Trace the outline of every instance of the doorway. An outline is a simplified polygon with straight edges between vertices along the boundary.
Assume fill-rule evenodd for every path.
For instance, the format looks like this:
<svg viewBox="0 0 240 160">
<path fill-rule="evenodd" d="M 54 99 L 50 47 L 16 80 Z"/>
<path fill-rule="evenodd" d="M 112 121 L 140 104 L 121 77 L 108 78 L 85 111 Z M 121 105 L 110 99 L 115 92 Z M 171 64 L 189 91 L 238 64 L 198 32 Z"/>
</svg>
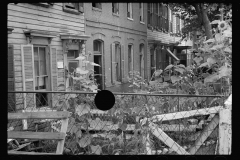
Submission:
<svg viewBox="0 0 240 160">
<path fill-rule="evenodd" d="M 151 71 L 151 76 L 149 77 L 152 77 L 154 73 L 156 68 L 155 65 L 154 51 L 154 49 L 150 49 L 151 61 L 151 68 L 150 73 Z"/>
<path fill-rule="evenodd" d="M 103 73 L 103 56 L 102 58 L 103 52 L 103 42 L 98 40 L 94 40 L 93 42 L 94 58 L 94 63 L 101 65 L 99 66 L 101 67 L 97 66 L 94 66 L 94 77 L 96 80 L 97 85 L 98 83 L 98 89 L 102 90 L 104 89 L 104 85 L 102 84 L 104 84 Z"/>
</svg>

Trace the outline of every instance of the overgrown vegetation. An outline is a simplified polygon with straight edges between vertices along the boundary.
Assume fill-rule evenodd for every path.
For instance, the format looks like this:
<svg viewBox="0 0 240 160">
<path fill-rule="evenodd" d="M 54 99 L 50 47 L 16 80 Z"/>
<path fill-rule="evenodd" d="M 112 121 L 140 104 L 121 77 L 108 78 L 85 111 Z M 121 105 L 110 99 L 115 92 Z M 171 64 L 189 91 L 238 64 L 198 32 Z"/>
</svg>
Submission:
<svg viewBox="0 0 240 160">
<path fill-rule="evenodd" d="M 69 119 L 64 154 L 75 154 L 73 155 L 88 154 L 107 155 L 112 154 L 116 155 L 123 154 L 146 154 L 147 143 L 151 144 L 151 148 L 162 149 L 162 153 L 168 153 L 163 150 L 167 147 L 149 132 L 149 123 L 148 118 L 158 114 L 197 109 L 215 106 L 222 103 L 222 99 L 213 98 L 185 97 L 149 97 L 137 95 L 127 96 L 116 95 L 116 102 L 113 108 L 106 112 L 109 116 L 107 122 L 105 118 L 98 117 L 94 117 L 91 111 L 96 108 L 94 104 L 94 95 L 70 94 L 64 101 L 60 101 L 57 107 L 66 110 L 72 113 Z M 137 71 L 131 71 L 129 81 L 133 84 L 128 87 L 134 87 L 134 92 L 139 93 L 187 94 L 204 95 L 222 94 L 222 91 L 230 95 L 231 91 L 232 61 L 232 31 L 231 22 L 228 18 L 223 21 L 215 20 L 211 24 L 218 24 L 214 31 L 213 38 L 206 40 L 206 36 L 203 35 L 197 43 L 198 47 L 197 53 L 194 59 L 195 64 L 187 67 L 183 65 L 169 65 L 163 70 L 156 70 L 150 83 L 143 79 Z M 95 80 L 87 78 L 85 75 L 94 71 L 89 69 L 88 65 L 100 66 L 87 60 L 88 55 L 81 55 L 77 58 L 81 67 L 83 63 L 87 64 L 86 68 L 78 67 L 75 71 L 68 76 L 73 79 L 73 86 L 68 90 L 75 91 L 84 91 L 97 92 L 97 85 Z M 187 137 L 186 133 L 176 133 L 168 133 L 180 144 L 179 139 Z M 214 83 L 222 81 L 227 83 L 227 87 L 221 88 L 221 92 L 216 91 L 216 85 Z M 212 69 L 212 72 L 207 72 L 196 75 L 197 70 L 203 67 L 207 68 L 208 70 Z M 134 130 L 129 131 L 127 124 L 135 124 Z M 54 130 L 58 130 L 60 123 L 56 122 L 53 126 Z M 171 83 L 163 82 L 163 79 L 166 79 L 166 74 Z M 182 145 L 191 145 L 191 143 L 184 142 Z M 133 132 L 129 138 L 129 132 Z M 150 138 L 145 138 L 150 135 Z"/>
</svg>

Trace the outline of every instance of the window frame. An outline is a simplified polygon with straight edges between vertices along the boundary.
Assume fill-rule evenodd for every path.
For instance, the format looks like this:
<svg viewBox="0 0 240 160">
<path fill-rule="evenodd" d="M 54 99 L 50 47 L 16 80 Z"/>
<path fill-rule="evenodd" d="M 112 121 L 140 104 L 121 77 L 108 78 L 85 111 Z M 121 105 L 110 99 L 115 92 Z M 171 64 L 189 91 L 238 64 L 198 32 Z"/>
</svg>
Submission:
<svg viewBox="0 0 240 160">
<path fill-rule="evenodd" d="M 113 3 L 112 4 L 112 13 L 118 15 L 119 15 L 119 3 Z M 117 12 L 114 12 L 114 10 L 116 10 L 117 8 Z M 115 5 L 113 4 L 116 4 L 116 8 L 115 9 Z"/>
<path fill-rule="evenodd" d="M 69 62 L 76 62 L 78 67 L 79 65 L 79 60 L 76 60 L 74 59 L 80 55 L 75 55 L 80 53 L 77 53 L 80 51 L 78 50 L 67 50 L 70 51 L 76 51 L 74 53 L 74 57 L 70 56 L 69 57 L 67 52 L 67 57 L 66 55 L 67 59 L 67 63 L 68 71 L 70 74 Z M 76 76 L 74 75 L 73 75 L 74 77 Z"/>
<path fill-rule="evenodd" d="M 102 3 L 92 3 L 92 8 L 102 10 Z M 93 4 L 96 4 L 94 7 Z M 98 6 L 97 7 L 97 5 L 98 5 Z"/>
<path fill-rule="evenodd" d="M 63 11 L 68 13 L 77 14 L 78 15 L 84 12 L 84 8 L 83 10 L 84 6 L 84 4 L 82 3 L 72 3 L 70 4 L 74 4 L 75 8 L 77 4 L 78 6 L 79 7 L 72 9 L 74 8 L 70 8 L 66 6 L 70 6 L 69 3 L 63 3 Z"/>
<path fill-rule="evenodd" d="M 143 22 L 144 24 L 144 3 L 139 3 L 140 15 L 140 22 Z"/>
<path fill-rule="evenodd" d="M 131 43 L 130 43 L 126 46 L 128 46 L 127 54 L 128 56 L 127 61 L 128 59 L 128 76 L 131 77 L 129 72 L 134 70 L 134 63 L 133 65 L 134 59 L 134 55 L 133 57 L 134 49 L 133 51 L 134 47 L 133 49 L 134 45 Z M 131 46 L 131 49 L 130 54 L 131 56 L 130 55 L 131 60 L 131 65 L 129 68 L 129 46 Z"/>
<path fill-rule="evenodd" d="M 127 18 L 133 20 L 133 12 L 132 3 L 127 3 Z"/>
<path fill-rule="evenodd" d="M 39 91 L 45 91 L 50 90 L 51 73 L 51 69 L 50 65 L 51 63 L 52 62 L 48 61 L 48 46 L 42 45 L 33 44 L 33 55 L 34 67 L 33 65 L 34 79 L 35 83 L 34 90 Z M 35 57 L 34 48 L 37 47 L 38 49 L 38 57 L 40 57 L 39 54 L 39 49 L 40 47 L 45 49 L 45 59 L 46 75 L 40 75 L 40 63 L 38 65 L 39 72 L 39 76 L 35 76 L 37 75 L 35 72 Z M 42 93 L 36 93 L 35 96 L 36 104 L 36 108 L 49 107 L 51 104 L 51 99 L 49 94 L 43 95 L 42 94 Z M 43 79 L 45 84 L 46 89 L 39 89 L 39 85 L 38 85 L 38 89 L 36 89 L 36 86 L 38 83 L 38 79 L 44 77 Z M 40 101 L 39 98 L 37 102 L 37 94 L 42 98 L 44 98 L 45 102 L 44 105 L 42 105 L 38 106 L 38 101 Z M 41 101 L 40 104 L 42 104 Z M 41 61 L 37 61 L 39 62 Z"/>
<path fill-rule="evenodd" d="M 142 67 L 141 64 L 143 63 L 143 77 L 144 75 L 145 68 L 144 63 L 144 51 L 145 47 L 144 43 L 140 43 L 139 46 L 139 54 L 140 52 L 139 56 L 140 60 L 139 66 L 140 70 L 140 76 L 142 76 L 142 69 L 141 71 Z M 143 62 L 142 61 L 143 59 Z"/>
</svg>

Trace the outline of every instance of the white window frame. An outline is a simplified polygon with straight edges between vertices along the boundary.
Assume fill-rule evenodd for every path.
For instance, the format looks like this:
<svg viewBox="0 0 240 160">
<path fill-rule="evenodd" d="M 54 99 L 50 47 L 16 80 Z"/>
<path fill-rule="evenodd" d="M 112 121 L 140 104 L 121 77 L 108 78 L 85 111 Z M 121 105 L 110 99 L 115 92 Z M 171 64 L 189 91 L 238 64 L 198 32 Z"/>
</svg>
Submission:
<svg viewBox="0 0 240 160">
<path fill-rule="evenodd" d="M 132 10 L 132 3 L 127 3 L 127 17 L 128 19 L 133 20 L 133 10 Z M 130 13 L 130 16 L 128 16 L 128 13 Z M 129 12 L 128 12 L 129 11 Z"/>
</svg>

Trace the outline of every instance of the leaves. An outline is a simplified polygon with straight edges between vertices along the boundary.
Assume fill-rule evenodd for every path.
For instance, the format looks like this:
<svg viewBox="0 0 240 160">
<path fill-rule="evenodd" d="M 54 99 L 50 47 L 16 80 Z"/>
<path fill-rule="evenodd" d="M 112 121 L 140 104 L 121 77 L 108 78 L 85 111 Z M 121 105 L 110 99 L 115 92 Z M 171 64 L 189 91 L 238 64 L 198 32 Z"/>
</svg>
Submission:
<svg viewBox="0 0 240 160">
<path fill-rule="evenodd" d="M 213 63 L 214 65 L 216 63 L 216 60 L 213 58 L 211 57 L 207 59 L 208 66 L 211 67 Z"/>
<path fill-rule="evenodd" d="M 231 74 L 231 68 L 225 67 L 227 66 L 223 66 L 219 68 L 219 78 L 225 77 L 226 76 L 230 76 Z"/>
<path fill-rule="evenodd" d="M 181 68 L 175 68 L 175 72 L 176 71 L 182 74 L 183 74 L 184 71 L 185 73 L 185 69 Z"/>
<path fill-rule="evenodd" d="M 92 145 L 90 146 L 92 153 L 99 155 L 102 153 L 102 149 L 101 146 L 97 145 L 97 146 Z"/>
<path fill-rule="evenodd" d="M 83 148 L 84 148 L 89 145 L 90 145 L 92 137 L 90 134 L 87 134 L 83 136 L 78 142 L 79 146 Z"/>
<path fill-rule="evenodd" d="M 202 57 L 196 57 L 193 59 L 197 64 L 198 66 L 203 59 Z"/>
<path fill-rule="evenodd" d="M 211 42 L 211 43 L 216 41 L 213 39 L 209 39 L 203 43 L 207 43 Z"/>
<path fill-rule="evenodd" d="M 126 123 L 123 123 L 119 124 L 119 129 L 123 130 L 121 131 L 126 131 L 127 125 Z"/>
<path fill-rule="evenodd" d="M 215 20 L 210 23 L 212 24 L 217 24 L 221 21 L 219 20 Z"/>
<path fill-rule="evenodd" d="M 80 54 L 80 56 L 75 59 L 78 60 L 83 60 L 87 57 L 84 56 L 81 56 Z"/>
<path fill-rule="evenodd" d="M 156 70 L 155 75 L 156 77 L 160 75 L 160 74 L 164 71 L 160 69 L 161 70 Z"/>
<path fill-rule="evenodd" d="M 171 76 L 171 80 L 173 84 L 174 83 L 180 81 L 182 79 L 178 76 Z"/>
<path fill-rule="evenodd" d="M 166 70 L 170 69 L 174 66 L 171 64 L 169 65 L 164 69 Z"/>
<path fill-rule="evenodd" d="M 204 79 L 204 83 L 213 82 L 217 81 L 219 78 L 219 77 L 216 73 L 211 75 L 210 75 Z"/>
<path fill-rule="evenodd" d="M 224 50 L 225 52 L 232 53 L 232 50 L 228 47 L 227 46 Z"/>
<path fill-rule="evenodd" d="M 100 68 L 100 65 L 93 62 L 91 62 L 88 64 L 95 66 L 99 66 Z"/>
<path fill-rule="evenodd" d="M 84 70 L 79 67 L 77 68 L 76 69 L 76 73 L 82 74 L 83 75 L 89 73 L 89 71 L 88 70 Z"/>
<path fill-rule="evenodd" d="M 77 106 L 76 105 L 75 112 L 80 116 L 81 116 L 90 112 L 90 106 L 87 104 L 81 104 Z"/>
</svg>

